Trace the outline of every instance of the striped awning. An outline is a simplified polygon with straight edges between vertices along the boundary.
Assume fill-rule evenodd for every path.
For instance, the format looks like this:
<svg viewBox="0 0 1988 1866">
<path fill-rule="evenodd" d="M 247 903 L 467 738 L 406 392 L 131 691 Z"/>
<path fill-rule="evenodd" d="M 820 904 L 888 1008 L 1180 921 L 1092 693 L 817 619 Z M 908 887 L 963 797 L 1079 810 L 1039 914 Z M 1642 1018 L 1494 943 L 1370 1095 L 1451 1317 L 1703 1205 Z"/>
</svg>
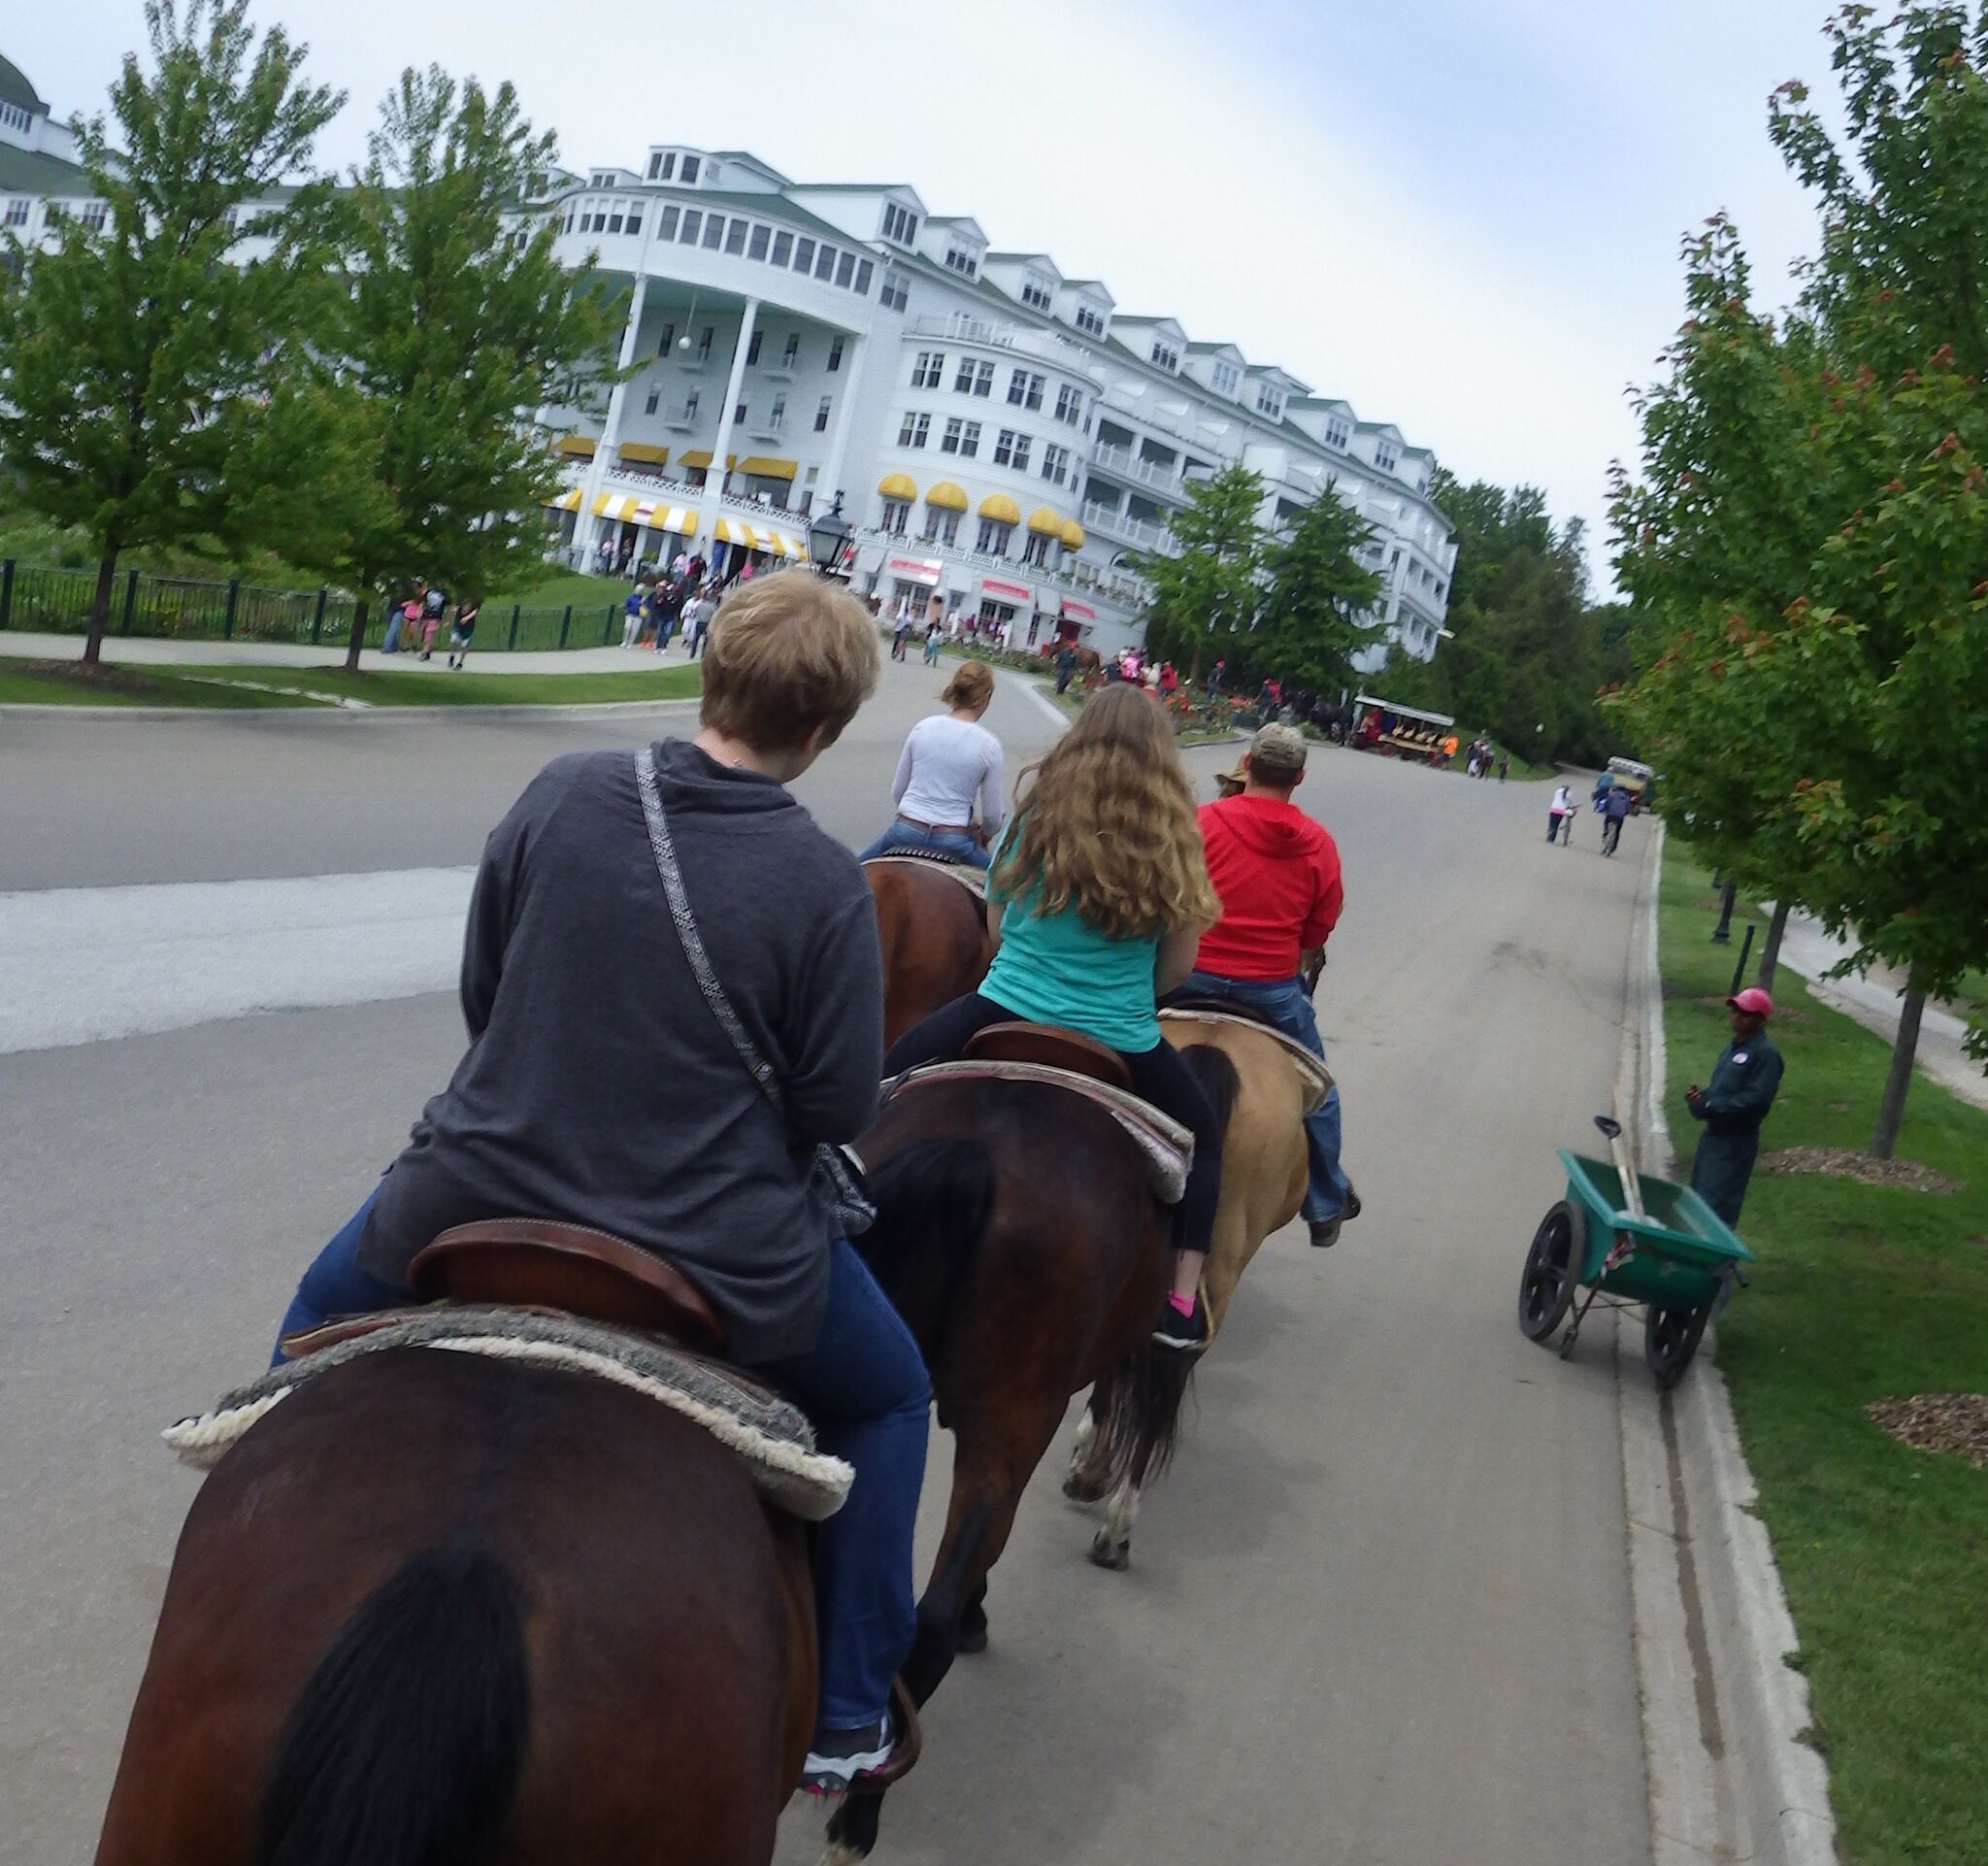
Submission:
<svg viewBox="0 0 1988 1866">
<path fill-rule="evenodd" d="M 597 441 L 592 437 L 570 434 L 562 437 L 555 445 L 553 450 L 558 454 L 581 458 L 591 458 L 596 451 Z"/>
<path fill-rule="evenodd" d="M 549 508 L 567 511 L 578 512 L 580 506 L 582 498 L 581 488 L 575 486 L 557 497 L 547 502 Z"/>
<path fill-rule="evenodd" d="M 595 515 L 613 521 L 627 521 L 646 527 L 683 536 L 692 536 L 698 530 L 698 515 L 695 510 L 623 494 L 600 493 L 593 500 L 592 510 Z"/>
<path fill-rule="evenodd" d="M 808 553 L 804 541 L 794 534 L 729 516 L 722 516 L 717 519 L 713 531 L 713 538 L 748 550 L 764 551 L 793 561 L 807 561 Z"/>
</svg>

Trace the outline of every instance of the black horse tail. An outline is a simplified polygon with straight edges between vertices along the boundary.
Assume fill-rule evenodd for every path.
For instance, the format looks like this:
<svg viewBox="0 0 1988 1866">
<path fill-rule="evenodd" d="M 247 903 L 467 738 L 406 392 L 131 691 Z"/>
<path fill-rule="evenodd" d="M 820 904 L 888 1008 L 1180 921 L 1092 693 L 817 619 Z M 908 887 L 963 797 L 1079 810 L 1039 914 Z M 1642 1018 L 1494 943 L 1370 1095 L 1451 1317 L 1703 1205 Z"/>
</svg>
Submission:
<svg viewBox="0 0 1988 1866">
<path fill-rule="evenodd" d="M 1110 1407 L 1103 1425 L 1106 1483 L 1112 1487 L 1129 1477 L 1138 1485 L 1155 1480 L 1166 1471 L 1177 1448 L 1185 1403 L 1199 1356 L 1158 1347 L 1146 1338 L 1111 1379 Z M 1242 1084 L 1233 1060 L 1222 1050 L 1209 1044 L 1184 1047 L 1180 1053 L 1213 1111 L 1217 1131 L 1226 1131 Z"/>
<path fill-rule="evenodd" d="M 529 1725 L 529 1683 L 520 1590 L 510 1571 L 480 1549 L 452 1548 L 416 1554 L 368 1597 L 345 1624 L 308 1681 L 287 1721 L 260 1806 L 254 1866 L 429 1866 L 430 1861 L 469 1866 L 494 1857 L 520 1778 Z"/>
<path fill-rule="evenodd" d="M 961 1270 L 979 1242 L 993 1203 L 997 1176 L 983 1147 L 977 1139 L 950 1137 L 913 1141 L 865 1173 L 878 1215 L 876 1221 L 856 1242 L 859 1251 L 927 1354 L 944 1334 L 946 1312 Z"/>
</svg>

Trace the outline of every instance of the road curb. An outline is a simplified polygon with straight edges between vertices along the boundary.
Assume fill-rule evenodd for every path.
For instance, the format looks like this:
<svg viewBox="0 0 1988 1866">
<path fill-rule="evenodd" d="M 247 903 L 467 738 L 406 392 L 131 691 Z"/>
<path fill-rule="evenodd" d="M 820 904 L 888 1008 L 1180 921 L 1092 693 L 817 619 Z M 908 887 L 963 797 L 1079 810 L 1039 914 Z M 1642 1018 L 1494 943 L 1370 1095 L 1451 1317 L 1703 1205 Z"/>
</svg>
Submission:
<svg viewBox="0 0 1988 1866">
<path fill-rule="evenodd" d="M 1631 1369 L 1618 1384 L 1636 1649 L 1641 1689 L 1654 1866 L 1742 1860 L 1769 1866 L 1834 1866 L 1838 1858 L 1824 1759 L 1800 1738 L 1810 1722 L 1806 1680 L 1786 1662 L 1799 1644 L 1765 1527 L 1753 1511 L 1756 1495 L 1709 1330 L 1696 1363 L 1676 1388 L 1660 1396 Z M 1643 909 L 1634 935 L 1617 1109 L 1638 1137 L 1639 1165 L 1669 1173 L 1672 1146 L 1664 1111 L 1665 1055 L 1656 909 L 1664 836 L 1659 822 L 1643 879 Z"/>
</svg>

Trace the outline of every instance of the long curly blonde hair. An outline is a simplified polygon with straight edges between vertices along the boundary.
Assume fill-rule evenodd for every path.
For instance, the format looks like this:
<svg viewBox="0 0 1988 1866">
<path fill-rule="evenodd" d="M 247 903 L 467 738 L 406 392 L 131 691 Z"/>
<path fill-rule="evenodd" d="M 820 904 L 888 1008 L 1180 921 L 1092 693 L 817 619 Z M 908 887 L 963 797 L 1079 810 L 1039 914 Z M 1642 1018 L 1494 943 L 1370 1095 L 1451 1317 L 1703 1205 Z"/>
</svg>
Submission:
<svg viewBox="0 0 1988 1866">
<path fill-rule="evenodd" d="M 1015 825 L 992 877 L 998 892 L 1011 899 L 1041 886 L 1033 911 L 1052 915 L 1071 908 L 1112 938 L 1151 938 L 1185 929 L 1205 930 L 1220 918 L 1220 905 L 1209 878 L 1192 792 L 1159 705 L 1137 686 L 1119 683 L 1094 694 L 1055 749 L 1021 773 L 1016 789 Z"/>
</svg>

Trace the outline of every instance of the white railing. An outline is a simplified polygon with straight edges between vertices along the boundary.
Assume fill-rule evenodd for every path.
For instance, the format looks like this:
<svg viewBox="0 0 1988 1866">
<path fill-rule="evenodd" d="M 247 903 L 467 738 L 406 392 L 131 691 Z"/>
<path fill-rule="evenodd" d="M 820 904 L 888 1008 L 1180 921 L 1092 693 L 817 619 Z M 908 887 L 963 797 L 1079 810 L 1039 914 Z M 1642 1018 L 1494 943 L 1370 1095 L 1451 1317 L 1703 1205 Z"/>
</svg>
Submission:
<svg viewBox="0 0 1988 1866">
<path fill-rule="evenodd" d="M 1109 532 L 1144 550 L 1174 552 L 1177 548 L 1172 532 L 1164 526 L 1135 517 L 1097 502 L 1087 502 L 1083 509 L 1083 521 L 1086 527 Z"/>
<path fill-rule="evenodd" d="M 1072 566 L 1050 567 L 922 537 L 911 531 L 900 533 L 874 526 L 858 526 L 856 535 L 866 542 L 881 543 L 906 556 L 934 556 L 998 576 L 1046 584 L 1080 595 L 1104 597 L 1134 607 L 1143 606 L 1144 587 L 1132 578 L 1098 571 L 1095 566 L 1079 563 Z"/>
<path fill-rule="evenodd" d="M 779 439 L 785 434 L 788 424 L 788 418 L 785 412 L 757 417 L 749 417 L 745 424 L 748 432 L 756 436 L 769 439 Z"/>
<path fill-rule="evenodd" d="M 1159 490 L 1179 495 L 1183 490 L 1186 477 L 1177 466 L 1141 456 L 1126 448 L 1101 442 L 1093 450 L 1093 462 L 1118 477 L 1131 479 Z"/>
<path fill-rule="evenodd" d="M 1080 376 L 1095 385 L 1102 380 L 1085 349 L 1074 338 L 1017 323 L 998 322 L 962 312 L 945 315 L 925 314 L 911 320 L 911 334 L 924 339 L 970 343 L 1015 351 L 1048 362 L 1067 373 Z"/>
<path fill-rule="evenodd" d="M 673 428 L 690 428 L 695 426 L 699 417 L 699 404 L 693 401 L 680 404 L 667 410 L 664 416 L 664 425 Z"/>
</svg>

